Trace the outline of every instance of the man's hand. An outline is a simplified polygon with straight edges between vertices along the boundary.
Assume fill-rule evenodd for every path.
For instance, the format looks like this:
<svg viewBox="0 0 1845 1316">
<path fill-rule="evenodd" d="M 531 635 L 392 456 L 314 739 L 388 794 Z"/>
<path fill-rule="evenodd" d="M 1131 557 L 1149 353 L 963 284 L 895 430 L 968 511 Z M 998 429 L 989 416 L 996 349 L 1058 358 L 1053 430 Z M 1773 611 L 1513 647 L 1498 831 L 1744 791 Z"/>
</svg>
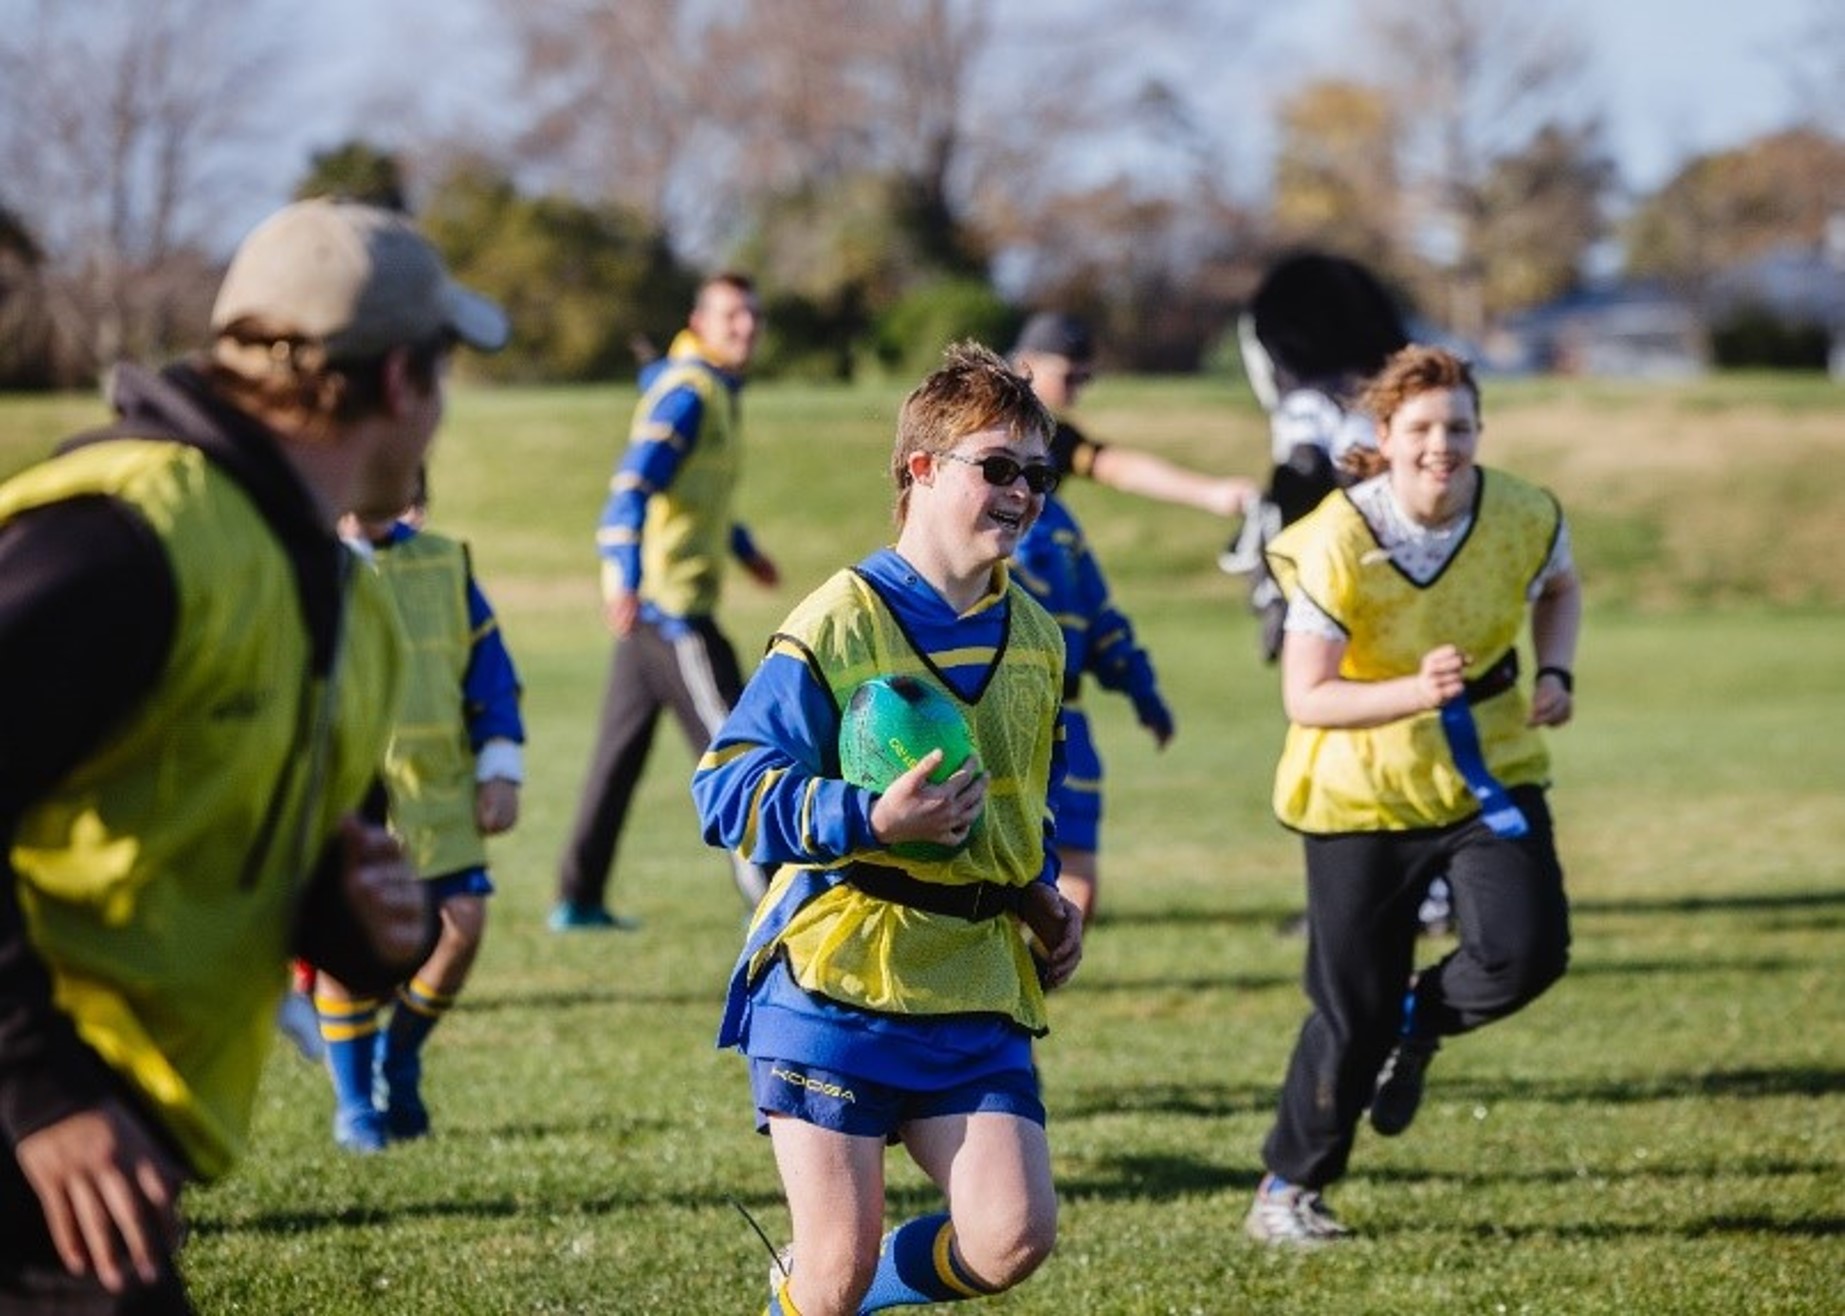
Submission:
<svg viewBox="0 0 1845 1316">
<path fill-rule="evenodd" d="M 374 954 L 384 965 L 396 967 L 407 974 L 419 965 L 430 947 L 431 910 L 422 884 L 398 841 L 385 829 L 348 814 L 339 824 L 343 861 L 341 880 L 346 902 L 357 924 L 363 929 Z"/>
<path fill-rule="evenodd" d="M 475 806 L 476 824 L 482 835 L 491 836 L 503 834 L 515 825 L 519 817 L 520 788 L 518 783 L 505 778 L 494 777 L 477 784 Z"/>
<path fill-rule="evenodd" d="M 743 566 L 752 579 L 762 586 L 771 588 L 780 584 L 779 569 L 773 560 L 764 554 L 757 553 L 743 562 Z"/>
<path fill-rule="evenodd" d="M 1081 911 L 1049 883 L 1034 881 L 1025 890 L 1020 909 L 1020 918 L 1030 930 L 1042 949 L 1041 964 L 1044 986 L 1054 989 L 1067 983 L 1075 973 L 1082 956 L 1083 921 Z"/>
<path fill-rule="evenodd" d="M 639 596 L 632 592 L 623 591 L 606 596 L 603 605 L 604 621 L 611 633 L 619 637 L 625 637 L 632 632 L 638 620 L 640 608 Z"/>
<path fill-rule="evenodd" d="M 107 1291 L 121 1294 L 129 1285 L 128 1266 L 143 1285 L 157 1282 L 180 1241 L 179 1193 L 188 1175 L 123 1103 L 110 1098 L 98 1106 L 74 1113 L 19 1140 L 15 1149 L 21 1169 L 39 1199 L 60 1259 L 72 1276 L 93 1273 Z"/>
</svg>

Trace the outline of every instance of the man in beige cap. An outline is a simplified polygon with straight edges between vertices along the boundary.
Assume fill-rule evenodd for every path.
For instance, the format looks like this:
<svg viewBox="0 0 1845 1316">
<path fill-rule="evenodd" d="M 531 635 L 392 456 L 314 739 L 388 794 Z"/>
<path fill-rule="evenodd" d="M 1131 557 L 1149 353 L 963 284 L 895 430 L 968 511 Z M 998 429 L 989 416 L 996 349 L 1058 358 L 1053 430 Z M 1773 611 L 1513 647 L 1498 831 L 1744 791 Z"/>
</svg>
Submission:
<svg viewBox="0 0 1845 1316">
<path fill-rule="evenodd" d="M 418 881 L 380 820 L 374 783 L 401 684 L 401 640 L 380 583 L 355 567 L 334 529 L 342 510 L 389 512 L 406 505 L 442 412 L 444 364 L 458 342 L 493 351 L 507 338 L 499 308 L 452 282 L 435 250 L 400 216 L 360 205 L 312 201 L 289 206 L 253 231 L 232 260 L 214 310 L 210 348 L 159 373 L 122 366 L 113 385 L 119 421 L 0 486 L 0 1141 L 0 1309 L 183 1313 L 191 1307 L 173 1265 L 182 1185 L 222 1175 L 241 1154 L 290 954 L 299 954 L 348 982 L 386 989 L 425 958 L 435 930 Z"/>
</svg>

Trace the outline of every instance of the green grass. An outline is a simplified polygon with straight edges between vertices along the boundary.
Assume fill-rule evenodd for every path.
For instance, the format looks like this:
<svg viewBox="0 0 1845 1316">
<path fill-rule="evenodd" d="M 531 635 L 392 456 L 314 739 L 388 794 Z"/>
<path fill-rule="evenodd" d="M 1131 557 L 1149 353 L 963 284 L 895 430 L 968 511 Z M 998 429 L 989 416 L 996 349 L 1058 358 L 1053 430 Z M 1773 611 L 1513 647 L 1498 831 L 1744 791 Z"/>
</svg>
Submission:
<svg viewBox="0 0 1845 1316">
<path fill-rule="evenodd" d="M 1032 1282 L 980 1309 L 1012 1313 L 1816 1312 L 1833 1310 L 1845 1215 L 1845 1025 L 1839 964 L 1845 921 L 1845 577 L 1827 555 L 1845 500 L 1835 492 L 1845 395 L 1743 379 L 1654 391 L 1540 382 L 1489 391 L 1488 458 L 1538 475 L 1564 496 L 1593 601 L 1579 664 L 1578 722 L 1554 736 L 1557 819 L 1576 912 L 1572 973 L 1531 1010 L 1444 1050 L 1416 1128 L 1393 1142 L 1362 1134 L 1350 1175 L 1331 1196 L 1363 1241 L 1313 1257 L 1270 1255 L 1238 1233 L 1277 1085 L 1301 1015 L 1300 944 L 1275 930 L 1299 903 L 1299 855 L 1266 809 L 1280 710 L 1235 584 L 1211 566 L 1223 525 L 1082 486 L 1070 494 L 1161 670 L 1180 734 L 1157 755 L 1120 699 L 1091 698 L 1110 774 L 1103 923 L 1040 1051 L 1064 1212 L 1060 1250 Z M 531 778 L 522 825 L 493 850 L 500 893 L 477 977 L 428 1057 L 436 1137 L 363 1162 L 332 1151 L 326 1079 L 285 1053 L 270 1062 L 251 1159 L 224 1183 L 191 1193 L 187 1266 L 203 1313 L 757 1312 L 766 1257 L 732 1201 L 781 1239 L 787 1223 L 766 1143 L 752 1132 L 742 1063 L 710 1046 L 741 917 L 722 858 L 696 840 L 685 747 L 664 730 L 622 858 L 617 900 L 646 923 L 639 935 L 556 939 L 543 931 L 554 859 L 587 750 L 608 647 L 597 621 L 589 534 L 633 394 L 615 389 L 458 394 L 434 474 L 435 524 L 468 538 L 527 681 Z M 727 625 L 747 655 L 807 587 L 887 534 L 892 391 L 786 388 L 753 394 L 745 512 L 786 573 L 780 592 L 733 583 Z M 1095 429 L 1222 470 L 1258 470 L 1263 427 L 1243 393 L 1219 382 L 1108 380 L 1088 413 Z M 0 465 L 15 467 L 95 409 L 86 401 L 35 399 L 0 407 Z M 933 1192 L 893 1154 L 893 1211 L 929 1209 Z"/>
</svg>

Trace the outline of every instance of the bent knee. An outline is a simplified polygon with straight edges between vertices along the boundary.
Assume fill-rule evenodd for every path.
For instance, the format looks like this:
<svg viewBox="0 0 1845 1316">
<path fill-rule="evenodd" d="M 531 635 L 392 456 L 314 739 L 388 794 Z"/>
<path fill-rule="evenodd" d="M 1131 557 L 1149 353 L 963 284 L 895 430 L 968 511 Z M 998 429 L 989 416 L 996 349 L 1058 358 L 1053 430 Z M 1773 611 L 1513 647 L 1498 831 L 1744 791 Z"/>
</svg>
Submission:
<svg viewBox="0 0 1845 1316">
<path fill-rule="evenodd" d="M 1481 994 L 1479 1005 L 1485 1013 L 1497 1016 L 1511 1013 L 1533 1002 L 1559 980 L 1566 971 L 1568 959 L 1566 947 L 1537 948 L 1496 965 L 1485 965 L 1484 981 L 1487 985 Z"/>
<path fill-rule="evenodd" d="M 1048 1259 L 1055 1247 L 1057 1232 L 1056 1212 L 1054 1207 L 1023 1217 L 1004 1227 L 982 1229 L 971 1237 L 957 1230 L 957 1247 L 964 1265 L 984 1284 L 997 1291 L 1008 1289 L 1024 1281 Z"/>
<path fill-rule="evenodd" d="M 797 1308 L 802 1311 L 855 1311 L 874 1281 L 878 1262 L 876 1251 L 823 1249 L 810 1246 L 802 1249 L 793 1268 L 792 1285 Z"/>
</svg>

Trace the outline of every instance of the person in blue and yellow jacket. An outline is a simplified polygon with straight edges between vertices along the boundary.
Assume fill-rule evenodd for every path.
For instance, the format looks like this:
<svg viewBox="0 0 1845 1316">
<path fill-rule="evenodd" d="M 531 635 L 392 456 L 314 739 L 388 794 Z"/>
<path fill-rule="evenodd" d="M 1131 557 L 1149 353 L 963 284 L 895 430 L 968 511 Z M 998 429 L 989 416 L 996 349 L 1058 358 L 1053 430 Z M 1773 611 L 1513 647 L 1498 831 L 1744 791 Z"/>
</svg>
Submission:
<svg viewBox="0 0 1845 1316">
<path fill-rule="evenodd" d="M 122 366 L 112 388 L 119 421 L 0 486 L 0 1154 L 0 1309 L 19 1311 L 174 1313 L 191 1310 L 174 1265 L 183 1184 L 222 1176 L 241 1156 L 291 952 L 377 991 L 406 977 L 434 943 L 434 922 L 408 859 L 384 827 L 377 776 L 404 674 L 403 638 L 380 582 L 357 565 L 334 531 L 342 510 L 388 511 L 405 505 L 443 412 L 445 362 L 457 343 L 497 349 L 508 333 L 501 310 L 451 281 L 434 248 L 399 215 L 366 206 L 309 200 L 272 215 L 239 246 L 216 297 L 209 349 L 158 373 Z"/>
<path fill-rule="evenodd" d="M 1244 1226 L 1261 1243 L 1314 1246 L 1350 1234 L 1325 1205 L 1320 1190 L 1343 1175 L 1365 1108 L 1377 1133 L 1392 1137 L 1409 1127 L 1422 1097 L 1425 1069 L 1441 1042 L 1512 1014 L 1542 994 L 1567 968 L 1569 912 L 1546 799 L 1549 759 L 1539 730 L 1569 721 L 1582 600 L 1562 511 L 1550 493 L 1475 460 L 1481 430 L 1479 389 L 1467 364 L 1445 350 L 1412 344 L 1391 355 L 1363 393 L 1362 408 L 1375 419 L 1383 472 L 1334 494 L 1271 541 L 1268 559 L 1288 601 L 1281 656 L 1283 703 L 1290 723 L 1274 784 L 1277 816 L 1302 836 L 1306 862 L 1308 943 L 1304 982 L 1313 1008 L 1299 1034 L 1263 1154 L 1266 1172 Z M 1459 944 L 1435 964 L 1413 975 L 1419 908 L 1430 874 L 1445 871 L 1452 889 Z M 1529 698 L 1519 686 L 1518 644 L 1528 616 L 1535 673 Z"/>
<path fill-rule="evenodd" d="M 1087 713 L 1078 706 L 1085 677 L 1092 677 L 1102 688 L 1121 693 L 1131 701 L 1138 720 L 1162 750 L 1176 731 L 1172 714 L 1161 695 L 1151 657 L 1138 643 L 1131 622 L 1113 603 L 1107 582 L 1072 511 L 1054 494 L 1046 494 L 1043 512 L 1022 540 L 1012 562 L 1017 579 L 1056 620 L 1063 634 L 1066 656 L 1064 699 L 1066 771 L 1053 805 L 1058 825 L 1059 887 L 1082 913 L 1086 923 L 1095 917 L 1099 894 L 1099 847 L 1103 805 L 1103 765 Z"/>
<path fill-rule="evenodd" d="M 1049 1027 L 1043 988 L 1066 982 L 1081 958 L 1081 914 L 1057 891 L 1049 802 L 1059 763 L 1062 638 L 1053 620 L 1011 579 L 1006 564 L 1057 479 L 1046 453 L 1053 422 L 1026 382 L 988 349 L 959 343 L 903 404 L 893 456 L 899 539 L 826 582 L 791 613 L 697 769 L 691 784 L 707 840 L 779 870 L 757 910 L 735 973 L 718 1043 L 747 1054 L 759 1123 L 772 1138 L 793 1221 L 792 1249 L 779 1263 L 769 1313 L 826 1316 L 980 1297 L 1015 1286 L 1042 1263 L 1056 1239 L 1056 1204 L 1031 1042 Z M 978 759 L 932 786 L 938 749 L 879 794 L 843 780 L 837 746 L 842 708 L 863 680 L 900 673 L 934 684 L 964 710 Z M 940 1188 L 956 1185 L 947 1211 L 902 1222 L 881 1246 L 884 1147 L 899 1139 Z M 895 847 L 920 840 L 951 849 L 950 858 L 918 859 Z"/>
<path fill-rule="evenodd" d="M 597 534 L 605 624 L 616 638 L 594 745 L 558 870 L 557 898 L 548 923 L 554 932 L 632 929 L 636 923 L 608 909 L 607 892 L 619 843 L 662 711 L 672 713 L 695 757 L 702 753 L 739 694 L 743 678 L 735 651 L 715 619 L 729 557 L 735 557 L 757 583 L 775 586 L 779 571 L 732 513 L 742 459 L 741 395 L 763 323 L 753 282 L 738 272 L 724 272 L 703 281 L 686 325 L 665 356 L 646 366 L 626 450 L 612 479 Z M 767 879 L 757 867 L 732 855 L 732 877 L 748 907 L 759 899 Z"/>
</svg>

